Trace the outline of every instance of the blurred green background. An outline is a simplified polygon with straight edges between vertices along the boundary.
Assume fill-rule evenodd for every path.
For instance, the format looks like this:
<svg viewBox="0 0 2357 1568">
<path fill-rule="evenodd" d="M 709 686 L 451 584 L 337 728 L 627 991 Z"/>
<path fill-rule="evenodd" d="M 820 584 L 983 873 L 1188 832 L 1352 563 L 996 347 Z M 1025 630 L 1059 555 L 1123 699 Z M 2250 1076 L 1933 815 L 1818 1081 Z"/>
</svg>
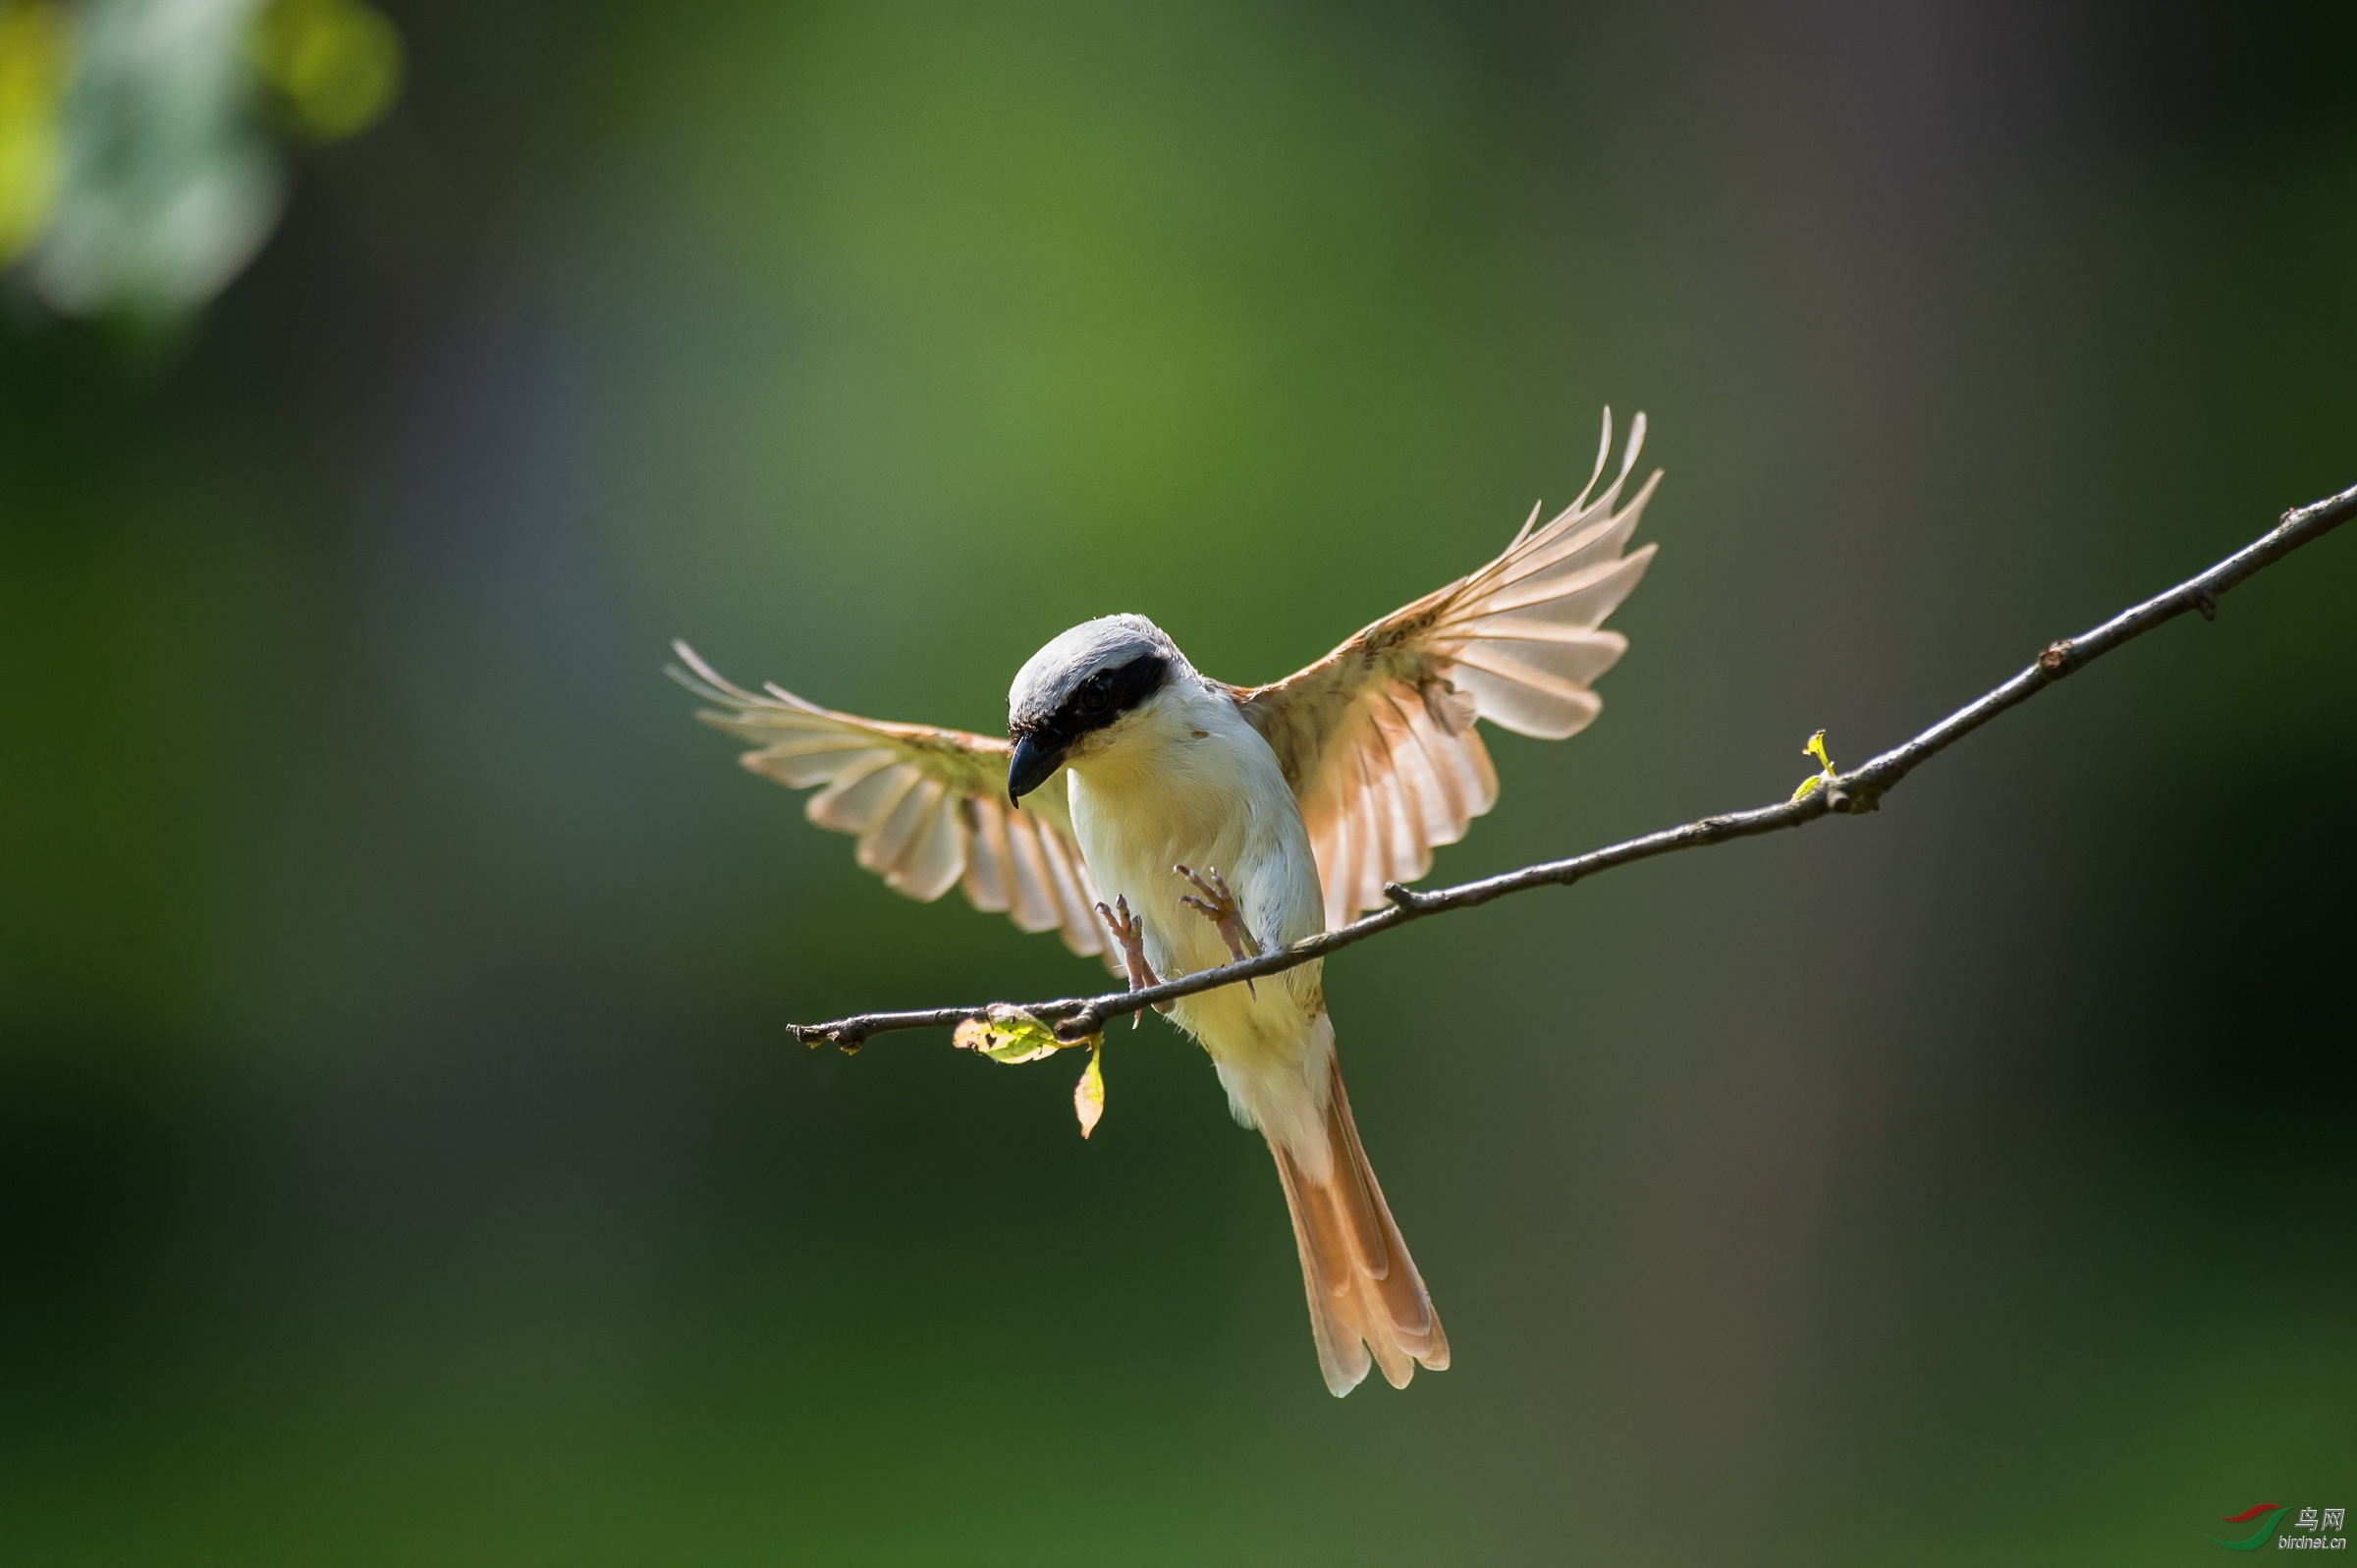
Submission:
<svg viewBox="0 0 2357 1568">
<path fill-rule="evenodd" d="M 863 1007 L 1069 993 L 1102 973 L 993 916 L 896 899 L 707 730 L 659 673 L 668 637 L 842 709 L 993 730 L 1020 659 L 1081 617 L 1147 612 L 1211 674 L 1262 681 L 1475 564 L 1585 477 L 1599 405 L 1651 414 L 1661 562 L 1615 622 L 1633 639 L 1594 730 L 1562 746 L 1495 737 L 1503 801 L 1435 870 L 1451 881 L 1788 792 L 1812 729 L 1854 763 L 2357 474 L 2357 130 L 2344 105 L 2357 12 L 2185 4 L 636 6 L 390 2 L 407 73 L 383 123 L 334 147 L 288 143 L 286 218 L 247 270 L 180 325 L 56 317 L 19 291 L 0 324 L 0 1556 L 12 1563 L 2134 1563 L 2220 1561 L 2202 1534 L 2256 1500 L 2341 1506 L 2357 1477 L 2349 792 L 2357 772 L 2357 539 L 2333 537 L 1976 735 L 1865 819 L 1680 858 L 1434 923 L 1336 958 L 1328 982 L 1364 1135 L 1452 1331 L 1453 1369 L 1334 1402 L 1319 1384 L 1278 1183 L 1196 1052 L 1160 1021 L 1112 1038 L 1105 1124 L 1076 1138 L 1068 1061 L 1010 1071 L 904 1035 L 849 1058 L 793 1046 L 781 1026 Z"/>
</svg>

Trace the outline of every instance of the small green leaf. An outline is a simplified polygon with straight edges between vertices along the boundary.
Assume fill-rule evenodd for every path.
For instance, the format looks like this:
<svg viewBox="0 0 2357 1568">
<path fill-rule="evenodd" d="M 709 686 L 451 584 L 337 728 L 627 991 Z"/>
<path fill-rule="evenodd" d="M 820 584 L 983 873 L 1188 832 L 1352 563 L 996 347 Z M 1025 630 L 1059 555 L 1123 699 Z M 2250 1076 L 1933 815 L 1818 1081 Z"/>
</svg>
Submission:
<svg viewBox="0 0 2357 1568">
<path fill-rule="evenodd" d="M 1101 1046 L 1092 1050 L 1088 1064 L 1075 1086 L 1074 1107 L 1083 1139 L 1087 1139 L 1103 1114 L 1105 1095 L 1101 1066 Z"/>
<path fill-rule="evenodd" d="M 1060 1041 L 1049 1026 L 1025 1010 L 1004 1004 L 992 1004 L 986 1018 L 965 1020 L 957 1027 L 953 1042 L 956 1048 L 970 1050 L 1004 1064 L 1018 1064 L 1041 1059 L 1070 1046 L 1088 1043 Z"/>
<path fill-rule="evenodd" d="M 1803 748 L 1803 755 L 1812 757 L 1821 764 L 1821 772 L 1802 782 L 1789 798 L 1787 803 L 1795 802 L 1805 797 L 1818 787 L 1833 783 L 1836 770 L 1825 746 L 1825 731 L 1821 730 L 1813 734 Z"/>
</svg>

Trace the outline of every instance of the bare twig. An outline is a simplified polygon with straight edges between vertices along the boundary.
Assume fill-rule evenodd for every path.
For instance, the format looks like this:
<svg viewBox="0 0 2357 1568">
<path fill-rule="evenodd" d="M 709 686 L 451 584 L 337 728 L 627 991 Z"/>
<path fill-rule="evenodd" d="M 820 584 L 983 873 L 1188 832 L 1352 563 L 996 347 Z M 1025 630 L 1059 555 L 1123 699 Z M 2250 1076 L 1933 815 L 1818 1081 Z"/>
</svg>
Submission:
<svg viewBox="0 0 2357 1568">
<path fill-rule="evenodd" d="M 1136 990 L 1031 1003 L 1024 1010 L 1053 1025 L 1059 1037 L 1077 1040 L 1095 1034 L 1110 1019 L 1186 996 L 1283 971 L 1426 916 L 1473 906 L 1536 887 L 1569 885 L 1606 870 L 1669 853 L 1802 826 L 1832 813 L 1856 814 L 1877 809 L 1883 796 L 1924 762 L 2001 714 L 2110 651 L 2191 609 L 2214 619 L 2218 598 L 2256 572 L 2357 514 L 2357 485 L 2332 497 L 2284 514 L 2277 527 L 2213 568 L 2081 635 L 2054 642 L 2019 674 L 1904 743 L 1790 801 L 1695 821 L 1581 854 L 1441 890 L 1418 892 L 1393 883 L 1384 889 L 1392 906 L 1285 947 Z M 908 1011 L 865 1013 L 824 1024 L 789 1026 L 799 1041 L 852 1050 L 874 1034 L 951 1025 L 986 1014 L 986 1004 Z"/>
</svg>

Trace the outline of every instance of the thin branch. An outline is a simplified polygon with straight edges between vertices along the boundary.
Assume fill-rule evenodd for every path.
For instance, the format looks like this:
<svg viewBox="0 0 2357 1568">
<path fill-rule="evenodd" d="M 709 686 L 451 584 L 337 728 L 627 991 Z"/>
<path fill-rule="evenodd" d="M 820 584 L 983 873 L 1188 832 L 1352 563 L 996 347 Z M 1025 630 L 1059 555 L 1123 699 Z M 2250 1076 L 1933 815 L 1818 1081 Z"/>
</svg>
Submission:
<svg viewBox="0 0 2357 1568">
<path fill-rule="evenodd" d="M 1678 851 L 1803 826 L 1830 814 L 1870 812 L 1908 774 L 1966 734 L 2118 646 L 2190 610 L 2213 620 L 2219 596 L 2357 514 L 2357 485 L 2337 495 L 2284 514 L 2278 527 L 2203 572 L 2081 635 L 2052 643 L 2021 673 L 1909 740 L 1792 801 L 1694 821 L 1582 854 L 1427 892 L 1387 884 L 1391 907 L 1276 950 L 1138 990 L 1026 1004 L 1025 1010 L 1054 1026 L 1059 1037 L 1077 1040 L 1098 1032 L 1108 1020 L 1163 1002 L 1288 969 L 1419 919 L 1544 886 L 1567 886 L 1609 869 Z M 865 1013 L 824 1024 L 789 1026 L 805 1045 L 835 1044 L 850 1052 L 877 1033 L 956 1025 L 987 1014 L 987 1004 L 908 1011 Z"/>
</svg>

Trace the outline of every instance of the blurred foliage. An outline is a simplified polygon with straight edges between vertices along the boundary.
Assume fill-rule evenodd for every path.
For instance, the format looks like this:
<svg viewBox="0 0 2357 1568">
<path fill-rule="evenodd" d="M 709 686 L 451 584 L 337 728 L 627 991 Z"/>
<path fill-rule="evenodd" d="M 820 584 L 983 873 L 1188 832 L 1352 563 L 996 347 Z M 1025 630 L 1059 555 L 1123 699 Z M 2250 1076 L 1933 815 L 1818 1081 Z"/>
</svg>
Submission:
<svg viewBox="0 0 2357 1568">
<path fill-rule="evenodd" d="M 56 112 L 67 76 L 69 37 L 62 12 L 45 0 L 14 0 L 0 8 L 0 267 L 18 258 L 39 234 L 55 197 L 61 161 Z"/>
<path fill-rule="evenodd" d="M 398 94 L 403 62 L 400 38 L 389 18 L 359 0 L 272 0 L 257 17 L 249 34 L 252 53 L 264 76 L 284 93 L 294 123 L 310 138 L 327 142 L 356 134 L 380 119 Z"/>
<path fill-rule="evenodd" d="M 247 265 L 279 220 L 286 176 L 257 119 L 257 76 L 281 96 L 289 123 L 308 140 L 333 140 L 363 131 L 385 112 L 399 88 L 400 39 L 388 18 L 357 0 L 91 0 L 71 9 L 36 0 L 0 12 L 0 264 L 23 256 L 26 279 L 45 304 L 70 316 L 109 313 L 143 322 L 169 322 L 209 301 Z"/>
</svg>

